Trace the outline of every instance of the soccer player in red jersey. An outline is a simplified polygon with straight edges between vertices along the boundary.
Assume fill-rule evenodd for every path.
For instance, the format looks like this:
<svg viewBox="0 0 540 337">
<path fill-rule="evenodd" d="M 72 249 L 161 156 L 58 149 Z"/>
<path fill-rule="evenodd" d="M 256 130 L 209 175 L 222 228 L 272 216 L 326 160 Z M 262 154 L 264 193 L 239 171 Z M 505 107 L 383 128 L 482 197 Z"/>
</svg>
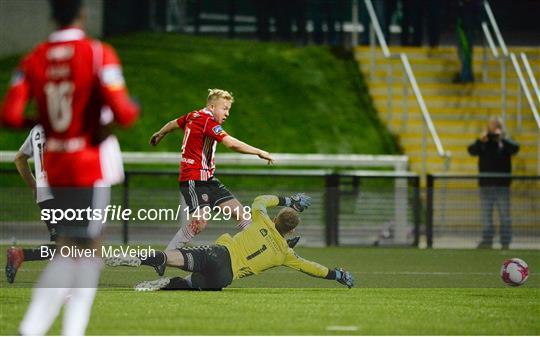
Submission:
<svg viewBox="0 0 540 337">
<path fill-rule="evenodd" d="M 12 78 L 11 85 L 0 110 L 0 120 L 3 125 L 15 128 L 30 126 L 37 121 L 24 118 L 24 109 L 30 97 L 35 101 L 39 115 L 38 120 L 45 130 L 46 141 L 44 157 L 44 165 L 54 198 L 55 208 L 62 210 L 100 209 L 105 207 L 110 196 L 110 166 L 105 157 L 111 154 L 119 155 L 100 120 L 104 106 L 110 107 L 114 123 L 127 127 L 138 119 L 139 107 L 130 100 L 125 86 L 120 63 L 112 47 L 87 37 L 83 29 L 82 0 L 50 0 L 52 16 L 59 28 L 23 59 Z M 32 295 L 32 300 L 18 331 L 23 335 L 44 335 L 65 303 L 62 334 L 73 335 L 83 335 L 86 329 L 102 266 L 99 253 L 89 257 L 73 256 L 62 256 L 62 248 L 75 248 L 80 252 L 95 252 L 99 246 L 102 229 L 101 220 L 89 219 L 84 220 L 60 221 L 57 226 L 57 253 L 42 273 Z"/>
<path fill-rule="evenodd" d="M 234 97 L 229 92 L 219 89 L 209 89 L 206 108 L 191 112 L 167 123 L 157 132 L 153 134 L 150 141 L 151 145 L 155 146 L 169 133 L 177 129 L 184 129 L 184 134 L 181 151 L 182 155 L 179 179 L 181 192 L 188 206 L 190 214 L 203 207 L 208 206 L 213 210 L 215 206 L 230 211 L 237 222 L 239 228 L 244 229 L 251 224 L 249 213 L 245 211 L 242 205 L 222 183 L 214 176 L 215 166 L 215 152 L 217 143 L 222 143 L 231 150 L 241 153 L 257 155 L 261 159 L 267 160 L 269 165 L 274 162 L 272 156 L 267 152 L 247 144 L 233 137 L 223 130 L 222 125 L 229 116 Z M 168 245 L 167 249 L 175 249 L 178 244 L 185 244 L 206 227 L 207 222 L 203 219 L 192 217 L 188 224 L 182 227 Z"/>
</svg>

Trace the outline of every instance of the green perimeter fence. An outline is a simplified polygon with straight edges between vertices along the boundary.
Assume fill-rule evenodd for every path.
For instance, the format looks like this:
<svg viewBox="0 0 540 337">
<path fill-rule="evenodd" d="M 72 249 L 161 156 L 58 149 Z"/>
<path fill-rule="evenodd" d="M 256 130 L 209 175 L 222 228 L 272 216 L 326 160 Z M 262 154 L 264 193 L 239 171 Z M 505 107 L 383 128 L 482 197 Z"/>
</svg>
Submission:
<svg viewBox="0 0 540 337">
<path fill-rule="evenodd" d="M 313 198 L 313 205 L 301 215 L 302 222 L 296 232 L 302 237 L 301 244 L 310 246 L 357 245 L 396 245 L 417 246 L 420 234 L 421 212 L 419 177 L 412 173 L 397 173 L 385 171 L 351 171 L 280 169 L 224 169 L 217 172 L 219 178 L 243 205 L 250 205 L 256 196 L 264 194 L 290 195 L 302 191 Z M 130 208 L 135 215 L 140 209 L 170 209 L 176 212 L 181 200 L 177 178 L 178 172 L 169 170 L 126 170 L 126 178 L 123 184 L 112 188 L 110 204 L 125 209 Z M 33 201 L 31 191 L 22 182 L 15 170 L 5 169 L 0 171 L 2 178 L 2 191 L 0 224 L 3 242 L 20 241 L 42 241 L 48 237 L 45 226 L 39 221 L 39 210 Z M 144 220 L 132 218 L 121 221 L 109 221 L 106 235 L 109 242 L 138 244 L 147 243 L 167 244 L 179 228 L 181 217 L 172 219 Z M 207 229 L 195 238 L 197 242 L 210 242 L 223 232 L 234 234 L 237 230 L 234 222 L 222 216 L 210 221 Z M 272 217 L 277 209 L 268 209 Z"/>
<path fill-rule="evenodd" d="M 216 172 L 219 178 L 243 205 L 250 205 L 255 197 L 262 194 L 290 195 L 299 192 L 305 192 L 313 198 L 313 205 L 301 215 L 302 222 L 296 233 L 302 237 L 300 244 L 308 246 L 360 245 L 365 246 L 402 246 L 448 248 L 474 248 L 482 240 L 486 226 L 486 219 L 492 219 L 492 239 L 495 249 L 500 245 L 500 231 L 503 225 L 509 226 L 511 237 L 510 248 L 540 249 L 540 176 L 476 175 L 427 175 L 427 187 L 421 187 L 419 175 L 413 173 L 384 171 L 352 171 L 281 169 L 223 169 Z M 42 223 L 30 189 L 25 186 L 15 169 L 2 169 L 1 174 L 1 212 L 0 216 L 1 242 L 7 244 L 14 242 L 44 242 L 48 237 L 46 227 Z M 176 170 L 135 170 L 129 169 L 123 184 L 112 188 L 110 204 L 137 212 L 141 209 L 170 209 L 176 211 L 181 201 Z M 148 244 L 167 244 L 182 223 L 180 218 L 153 220 L 130 219 L 123 221 L 109 221 L 105 241 L 113 243 Z M 238 230 L 233 221 L 218 217 L 210 222 L 206 230 L 196 237 L 196 242 L 208 243 L 224 232 L 233 234 Z M 489 209 L 484 206 L 479 178 L 500 179 L 512 179 L 507 191 L 495 189 L 488 190 L 491 195 L 492 205 Z M 500 211 L 508 208 L 507 219 Z M 269 213 L 272 217 L 278 209 L 270 209 Z M 486 218 L 486 209 L 492 214 Z"/>
</svg>

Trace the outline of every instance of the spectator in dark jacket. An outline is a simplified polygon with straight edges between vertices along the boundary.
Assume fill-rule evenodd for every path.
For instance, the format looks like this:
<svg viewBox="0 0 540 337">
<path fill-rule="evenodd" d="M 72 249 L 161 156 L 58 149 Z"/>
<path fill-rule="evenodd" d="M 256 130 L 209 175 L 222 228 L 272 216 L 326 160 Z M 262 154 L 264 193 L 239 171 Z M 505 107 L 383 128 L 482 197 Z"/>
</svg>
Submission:
<svg viewBox="0 0 540 337">
<path fill-rule="evenodd" d="M 503 249 L 508 249 L 511 239 L 510 194 L 510 190 L 511 178 L 491 178 L 481 177 L 479 180 L 483 227 L 483 236 L 478 248 L 492 248 L 494 232 L 493 217 L 493 209 L 496 204 L 500 218 L 500 240 Z M 472 144 L 468 148 L 469 154 L 479 157 L 479 174 L 506 174 L 510 175 L 512 171 L 511 164 L 511 156 L 515 154 L 519 151 L 519 145 L 509 139 L 505 138 L 503 124 L 499 118 L 491 118 L 488 123 L 486 131 Z"/>
</svg>

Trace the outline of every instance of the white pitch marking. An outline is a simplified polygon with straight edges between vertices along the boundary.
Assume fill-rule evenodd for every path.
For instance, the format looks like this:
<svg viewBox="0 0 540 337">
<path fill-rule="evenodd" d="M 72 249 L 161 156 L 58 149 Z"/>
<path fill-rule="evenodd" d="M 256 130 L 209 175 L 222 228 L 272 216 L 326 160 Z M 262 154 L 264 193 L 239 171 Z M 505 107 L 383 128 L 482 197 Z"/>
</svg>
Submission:
<svg viewBox="0 0 540 337">
<path fill-rule="evenodd" d="M 356 326 L 345 326 L 334 325 L 330 326 L 327 326 L 326 329 L 328 331 L 358 331 L 358 327 Z"/>
</svg>

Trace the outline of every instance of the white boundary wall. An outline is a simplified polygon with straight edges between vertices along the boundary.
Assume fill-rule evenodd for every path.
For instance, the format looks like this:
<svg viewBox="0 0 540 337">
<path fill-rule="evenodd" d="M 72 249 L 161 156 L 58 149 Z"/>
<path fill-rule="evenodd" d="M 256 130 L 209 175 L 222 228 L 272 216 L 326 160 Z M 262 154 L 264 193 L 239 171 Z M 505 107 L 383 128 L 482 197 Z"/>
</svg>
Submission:
<svg viewBox="0 0 540 337">
<path fill-rule="evenodd" d="M 49 2 L 45 0 L 0 0 L 0 57 L 28 52 L 36 45 L 47 38 L 47 37 L 55 28 L 51 19 Z M 103 14 L 104 0 L 85 0 L 84 2 L 86 9 L 86 18 L 85 27 L 89 35 L 96 37 L 102 36 L 103 26 Z"/>
<path fill-rule="evenodd" d="M 408 168 L 408 157 L 405 155 L 370 155 L 348 154 L 303 154 L 271 153 L 275 161 L 274 166 L 312 166 L 322 168 L 341 168 L 346 167 L 350 168 L 371 167 L 391 167 L 396 172 L 406 172 Z M 179 153 L 175 152 L 123 152 L 122 155 L 124 163 L 135 164 L 179 164 L 181 158 Z M 215 161 L 221 165 L 248 166 L 267 166 L 267 162 L 255 156 L 242 154 L 228 153 L 217 153 Z M 16 151 L 0 151 L 0 162 L 12 162 L 15 157 Z"/>
</svg>

